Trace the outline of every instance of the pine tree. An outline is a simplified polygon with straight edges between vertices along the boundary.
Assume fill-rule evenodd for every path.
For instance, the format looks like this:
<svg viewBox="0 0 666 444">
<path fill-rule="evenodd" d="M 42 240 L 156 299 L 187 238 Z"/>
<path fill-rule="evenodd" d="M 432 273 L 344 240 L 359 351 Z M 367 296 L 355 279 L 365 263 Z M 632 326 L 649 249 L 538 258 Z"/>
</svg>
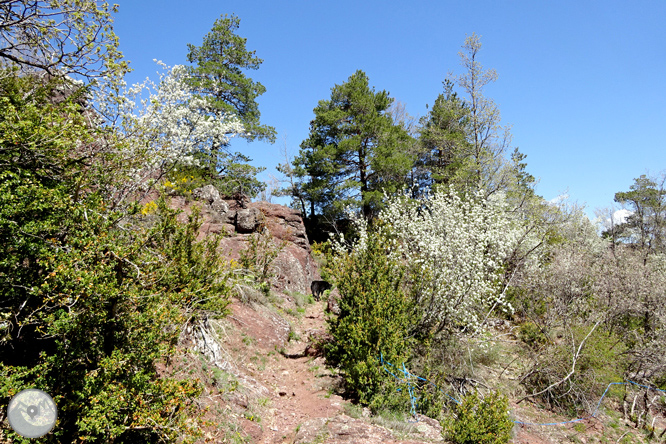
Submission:
<svg viewBox="0 0 666 444">
<path fill-rule="evenodd" d="M 314 217 L 317 210 L 338 218 L 345 207 L 350 206 L 360 209 L 366 218 L 370 218 L 379 209 L 384 192 L 393 193 L 403 186 L 413 161 L 406 148 L 409 136 L 405 130 L 394 123 L 387 111 L 393 100 L 385 90 L 377 92 L 369 86 L 369 80 L 366 74 L 359 70 L 344 83 L 333 87 L 330 100 L 322 100 L 314 110 L 315 118 L 311 123 L 309 138 L 302 142 L 299 156 L 294 161 L 295 175 L 300 178 L 299 190 L 309 204 L 310 218 Z"/>
</svg>

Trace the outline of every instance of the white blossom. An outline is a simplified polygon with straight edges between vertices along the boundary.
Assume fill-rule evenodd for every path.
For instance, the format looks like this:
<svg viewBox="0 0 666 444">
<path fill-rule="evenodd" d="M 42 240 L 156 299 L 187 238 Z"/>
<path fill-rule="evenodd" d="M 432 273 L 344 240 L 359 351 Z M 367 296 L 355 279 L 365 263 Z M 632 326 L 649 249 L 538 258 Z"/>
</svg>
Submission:
<svg viewBox="0 0 666 444">
<path fill-rule="evenodd" d="M 206 100 L 195 94 L 194 90 L 186 82 L 187 75 L 186 68 L 180 64 L 170 68 L 160 61 L 155 61 L 163 70 L 157 83 L 147 79 L 143 82 L 128 88 L 125 83 L 104 85 L 97 89 L 99 95 L 96 101 L 96 109 L 101 121 L 114 128 L 124 139 L 124 157 L 134 165 L 132 173 L 135 182 L 146 184 L 148 179 L 176 162 L 190 164 L 194 162 L 193 154 L 198 151 L 209 152 L 227 146 L 232 138 L 245 135 L 245 129 L 238 117 L 230 113 L 223 114 L 212 112 Z"/>
<path fill-rule="evenodd" d="M 390 253 L 407 264 L 410 270 L 412 283 L 419 286 L 416 293 L 417 301 L 424 309 L 425 322 L 441 325 L 464 327 L 478 327 L 489 309 L 494 305 L 510 310 L 499 289 L 499 274 L 509 253 L 516 247 L 520 233 L 520 226 L 509 213 L 503 195 L 496 195 L 486 199 L 483 192 L 461 197 L 451 189 L 448 193 L 440 193 L 415 201 L 402 196 L 389 199 L 385 208 L 380 212 L 381 228 L 385 236 L 396 239 L 396 248 Z M 354 245 L 354 251 L 363 250 L 367 236 L 367 225 L 352 217 L 361 239 Z"/>
<path fill-rule="evenodd" d="M 186 71 L 185 66 L 177 65 L 170 70 L 162 64 L 167 71 L 161 75 L 159 85 L 151 84 L 153 91 L 149 97 L 142 101 L 143 108 L 137 118 L 137 124 L 146 131 L 143 136 L 147 136 L 151 142 L 151 165 L 156 168 L 175 161 L 186 163 L 192 163 L 192 154 L 198 150 L 205 151 L 228 145 L 231 138 L 244 134 L 244 128 L 240 120 L 232 114 L 219 115 L 211 113 L 206 100 L 196 95 L 193 90 L 185 83 Z"/>
</svg>

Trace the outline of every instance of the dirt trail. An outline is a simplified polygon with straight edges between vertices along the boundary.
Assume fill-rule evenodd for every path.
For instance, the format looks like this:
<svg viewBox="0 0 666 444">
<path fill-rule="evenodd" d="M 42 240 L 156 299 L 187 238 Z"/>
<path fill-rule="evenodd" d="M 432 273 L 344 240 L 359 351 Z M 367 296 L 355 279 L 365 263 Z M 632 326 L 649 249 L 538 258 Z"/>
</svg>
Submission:
<svg viewBox="0 0 666 444">
<path fill-rule="evenodd" d="M 250 420 L 243 421 L 243 429 L 259 443 L 293 443 L 298 426 L 309 420 L 320 418 L 332 418 L 342 411 L 343 399 L 332 392 L 337 378 L 325 365 L 324 358 L 305 355 L 311 333 L 325 330 L 324 303 L 319 302 L 305 306 L 305 313 L 298 316 L 283 315 L 291 322 L 291 341 L 280 340 L 280 327 L 270 322 L 248 307 L 238 304 L 233 305 L 230 319 L 238 326 L 247 348 L 249 358 L 245 362 L 245 371 L 257 382 L 268 389 L 268 401 L 260 413 L 262 422 L 253 424 Z"/>
<path fill-rule="evenodd" d="M 334 392 L 340 377 L 326 367 L 324 358 L 311 356 L 306 353 L 312 334 L 326 332 L 325 302 L 306 304 L 304 314 L 290 301 L 280 311 L 260 305 L 254 306 L 234 302 L 227 320 L 231 325 L 223 345 L 226 350 L 232 352 L 240 384 L 245 390 L 245 394 L 232 396 L 230 402 L 235 403 L 238 408 L 225 410 L 232 413 L 248 441 L 219 441 L 221 435 L 211 436 L 214 442 L 246 442 L 267 444 L 342 443 L 367 444 L 410 444 L 442 442 L 441 427 L 436 421 L 421 416 L 418 423 L 393 424 L 390 431 L 370 418 L 362 417 L 355 419 L 344 414 L 344 406 L 347 402 Z M 602 434 L 603 425 L 595 420 L 588 423 L 568 426 L 544 428 L 532 426 L 516 426 L 512 442 L 516 444 L 550 444 L 564 442 L 587 442 L 591 436 Z M 537 422 L 551 422 L 559 419 L 551 412 L 543 411 L 533 406 L 512 404 L 514 414 L 525 420 Z"/>
<path fill-rule="evenodd" d="M 325 328 L 324 315 L 321 304 L 317 303 L 307 307 L 305 315 L 299 323 L 295 323 L 295 333 L 302 339 L 288 343 L 284 354 L 289 357 L 281 356 L 274 371 L 264 372 L 265 382 L 276 387 L 279 395 L 273 399 L 272 416 L 267 422 L 269 426 L 262 443 L 274 443 L 291 442 L 299 424 L 314 418 L 331 418 L 342 410 L 342 398 L 330 392 L 335 381 L 335 377 L 325 366 L 323 358 L 314 358 L 305 356 L 309 333 Z M 284 441 L 285 434 L 288 439 Z"/>
</svg>

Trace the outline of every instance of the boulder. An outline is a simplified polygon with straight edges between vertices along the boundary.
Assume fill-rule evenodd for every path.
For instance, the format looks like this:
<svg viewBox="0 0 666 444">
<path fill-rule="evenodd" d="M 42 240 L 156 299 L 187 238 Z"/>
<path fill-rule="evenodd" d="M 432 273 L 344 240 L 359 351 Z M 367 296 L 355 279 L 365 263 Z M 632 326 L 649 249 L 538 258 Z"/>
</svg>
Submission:
<svg viewBox="0 0 666 444">
<path fill-rule="evenodd" d="M 192 192 L 192 197 L 197 200 L 205 202 L 211 204 L 216 201 L 220 201 L 220 195 L 218 190 L 212 185 L 206 185 L 206 186 L 194 189 Z"/>
<path fill-rule="evenodd" d="M 219 199 L 214 201 L 210 204 L 212 210 L 221 215 L 223 215 L 229 212 L 229 205 L 223 200 Z"/>
<path fill-rule="evenodd" d="M 218 190 L 212 185 L 206 185 L 206 186 L 194 189 L 191 196 L 201 204 L 203 204 L 202 211 L 205 216 L 209 216 L 212 223 L 225 224 L 235 224 L 236 212 L 230 210 L 229 204 L 224 200 L 221 197 Z"/>
<path fill-rule="evenodd" d="M 247 209 L 241 209 L 236 212 L 236 230 L 240 233 L 251 233 L 255 231 L 258 227 L 261 221 L 261 211 L 256 208 L 249 208 Z"/>
</svg>

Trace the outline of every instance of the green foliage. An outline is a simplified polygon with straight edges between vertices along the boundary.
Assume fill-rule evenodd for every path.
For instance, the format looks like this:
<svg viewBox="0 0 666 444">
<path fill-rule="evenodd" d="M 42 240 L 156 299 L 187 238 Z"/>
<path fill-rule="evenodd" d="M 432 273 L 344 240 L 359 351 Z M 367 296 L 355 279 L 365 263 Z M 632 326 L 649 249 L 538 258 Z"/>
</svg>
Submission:
<svg viewBox="0 0 666 444">
<path fill-rule="evenodd" d="M 444 366 L 441 360 L 437 359 L 434 351 L 433 342 L 430 340 L 423 340 L 417 348 L 414 354 L 416 355 L 412 362 L 411 372 L 428 381 L 414 380 L 416 389 L 414 394 L 418 397 L 417 406 L 417 412 L 425 415 L 429 417 L 439 419 L 443 409 L 450 400 L 441 389 L 446 386 Z"/>
<path fill-rule="evenodd" d="M 294 161 L 294 175 L 300 179 L 295 197 L 309 202 L 310 218 L 314 217 L 317 210 L 326 215 L 339 218 L 344 208 L 349 205 L 361 209 L 367 218 L 381 206 L 383 192 L 394 193 L 402 187 L 413 160 L 406 148 L 409 137 L 406 131 L 394 122 L 386 112 L 393 100 L 386 91 L 375 92 L 369 85 L 367 74 L 359 70 L 344 83 L 333 87 L 330 100 L 322 100 L 314 110 L 315 118 L 311 123 L 310 135 L 301 145 L 300 153 Z"/>
<path fill-rule="evenodd" d="M 212 29 L 204 38 L 201 46 L 188 45 L 188 61 L 195 65 L 189 68 L 190 83 L 206 100 L 215 113 L 231 113 L 237 115 L 244 124 L 248 140 L 263 139 L 275 142 L 275 128 L 259 124 L 260 115 L 256 98 L 265 92 L 265 88 L 260 82 L 255 82 L 244 74 L 243 70 L 259 68 L 263 60 L 255 56 L 255 51 L 246 50 L 246 39 L 236 35 L 241 19 L 234 15 L 224 15 L 215 21 Z"/>
<path fill-rule="evenodd" d="M 447 79 L 444 83 L 445 91 L 437 97 L 434 104 L 426 116 L 422 117 L 420 121 L 421 127 L 419 140 L 421 149 L 416 165 L 418 172 L 418 187 L 421 192 L 427 191 L 437 184 L 467 184 L 471 178 L 469 169 L 470 165 L 468 159 L 471 154 L 470 145 L 466 139 L 466 131 L 469 125 L 469 107 L 453 90 L 453 83 Z"/>
<path fill-rule="evenodd" d="M 30 78 L 3 77 L 0 99 L 0 305 L 4 329 L 0 345 L 0 400 L 4 403 L 25 387 L 37 387 L 51 394 L 59 408 L 59 425 L 43 442 L 91 441 L 124 443 L 164 441 L 190 442 L 198 437 L 201 413 L 193 402 L 200 392 L 199 382 L 157 376 L 156 363 L 167 363 L 176 353 L 175 347 L 182 325 L 194 317 L 211 312 L 223 314 L 228 303 L 227 274 L 216 253 L 217 241 L 212 238 L 204 243 L 195 242 L 200 223 L 196 211 L 183 226 L 162 198 L 152 205 L 149 214 L 143 215 L 135 204 L 130 212 L 110 211 L 98 191 L 106 186 L 94 172 L 100 157 L 82 155 L 82 151 L 97 133 L 87 125 L 79 106 L 70 99 L 56 105 L 47 100 L 53 85 L 43 86 Z M 6 436 L 13 438 L 15 434 L 7 430 Z"/>
<path fill-rule="evenodd" d="M 265 87 L 247 76 L 243 71 L 248 69 L 257 70 L 263 61 L 255 56 L 255 51 L 246 50 L 246 39 L 235 34 L 241 21 L 238 17 L 224 15 L 215 21 L 213 28 L 204 38 L 201 46 L 188 45 L 188 61 L 194 65 L 188 68 L 188 77 L 186 81 L 204 100 L 201 111 L 209 115 L 233 115 L 239 118 L 245 131 L 241 136 L 249 140 L 262 139 L 274 142 L 276 133 L 273 127 L 260 124 L 260 114 L 256 98 L 265 92 Z M 170 180 L 177 181 L 183 176 L 193 176 L 198 186 L 213 184 L 223 196 L 234 196 L 241 193 L 255 198 L 266 186 L 255 177 L 265 168 L 250 165 L 251 159 L 243 154 L 227 152 L 227 146 L 213 146 L 209 153 L 195 153 L 195 157 L 199 165 L 177 165 L 170 175 Z"/>
<path fill-rule="evenodd" d="M 295 303 L 297 307 L 297 311 L 300 313 L 305 313 L 305 306 L 311 304 L 315 302 L 314 297 L 310 294 L 304 294 L 300 292 L 296 291 L 285 291 L 285 294 L 287 294 L 293 298 Z"/>
<path fill-rule="evenodd" d="M 604 233 L 615 242 L 622 241 L 636 245 L 645 251 L 658 252 L 662 253 L 666 252 L 666 220 L 664 216 L 666 208 L 666 191 L 664 187 L 666 176 L 662 176 L 661 180 L 643 175 L 635 179 L 628 192 L 619 192 L 615 194 L 615 201 L 630 208 L 631 212 L 624 223 L 612 227 Z"/>
<path fill-rule="evenodd" d="M 452 410 L 451 415 L 445 423 L 443 431 L 446 438 L 456 444 L 500 444 L 507 443 L 511 437 L 513 425 L 508 412 L 508 399 L 497 392 L 493 392 L 482 398 L 476 392 L 472 392 L 463 398 L 461 404 L 455 404 Z"/>
<path fill-rule="evenodd" d="M 393 364 L 399 366 L 409 360 L 415 341 L 410 332 L 418 319 L 413 305 L 403 289 L 404 268 L 388 258 L 386 252 L 387 244 L 377 236 L 371 235 L 364 250 L 348 254 L 340 258 L 337 264 L 339 272 L 337 283 L 341 296 L 339 303 L 340 313 L 338 317 L 329 319 L 329 328 L 333 339 L 325 348 L 328 360 L 340 368 L 348 390 L 361 404 L 368 405 L 374 410 L 381 408 L 396 408 L 405 409 L 408 404 L 406 389 L 398 392 L 399 384 L 380 365 L 380 355 Z"/>
<path fill-rule="evenodd" d="M 519 328 L 519 339 L 529 346 L 534 348 L 538 348 L 548 342 L 548 338 L 543 329 L 533 322 L 526 322 L 521 324 Z"/>
</svg>

